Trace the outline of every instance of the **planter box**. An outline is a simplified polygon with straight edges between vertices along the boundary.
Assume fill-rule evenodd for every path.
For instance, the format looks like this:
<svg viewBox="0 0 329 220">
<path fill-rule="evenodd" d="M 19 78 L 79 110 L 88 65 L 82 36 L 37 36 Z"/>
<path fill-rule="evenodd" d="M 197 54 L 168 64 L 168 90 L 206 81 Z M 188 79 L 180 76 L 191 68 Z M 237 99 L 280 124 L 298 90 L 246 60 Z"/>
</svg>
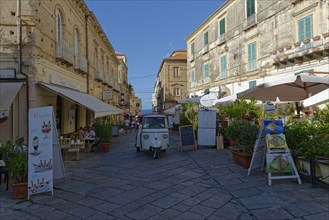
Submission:
<svg viewBox="0 0 329 220">
<path fill-rule="evenodd" d="M 302 174 L 308 176 L 312 175 L 311 174 L 310 162 L 307 160 L 305 160 L 301 158 L 297 158 L 296 161 L 296 163 L 297 171 Z M 321 177 L 320 171 L 319 164 L 315 164 L 315 176 L 319 177 L 320 175 Z"/>
<path fill-rule="evenodd" d="M 252 155 L 250 154 L 241 153 L 231 149 L 232 155 L 235 162 L 239 165 L 246 169 L 248 169 L 250 165 L 252 157 Z"/>
<path fill-rule="evenodd" d="M 15 199 L 23 199 L 28 197 L 28 187 L 27 183 L 20 183 L 16 184 L 12 184 L 12 198 Z"/>
<path fill-rule="evenodd" d="M 325 164 L 317 164 L 319 167 L 322 179 L 321 177 L 320 180 L 322 180 L 324 182 L 329 183 L 329 160 L 317 160 L 320 162 L 327 163 Z"/>
</svg>

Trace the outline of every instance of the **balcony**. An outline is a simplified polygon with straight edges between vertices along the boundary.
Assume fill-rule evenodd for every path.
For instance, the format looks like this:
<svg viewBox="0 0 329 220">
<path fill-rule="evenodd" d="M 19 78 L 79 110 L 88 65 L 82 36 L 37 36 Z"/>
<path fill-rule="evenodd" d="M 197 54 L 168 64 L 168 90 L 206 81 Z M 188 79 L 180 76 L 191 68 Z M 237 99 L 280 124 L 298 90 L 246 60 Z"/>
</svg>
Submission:
<svg viewBox="0 0 329 220">
<path fill-rule="evenodd" d="M 56 61 L 59 61 L 63 63 L 61 64 L 65 64 L 69 66 L 72 66 L 74 62 L 74 51 L 72 47 L 64 40 L 63 40 L 59 43 L 57 43 L 56 48 Z"/>
<path fill-rule="evenodd" d="M 210 77 L 207 77 L 203 79 L 203 83 L 206 84 L 210 83 L 211 79 L 210 81 Z"/>
<path fill-rule="evenodd" d="M 244 30 L 246 31 L 250 29 L 256 25 L 257 23 L 257 14 L 255 14 L 257 13 L 253 14 L 248 17 L 247 18 L 244 24 Z"/>
<path fill-rule="evenodd" d="M 219 36 L 218 37 L 216 41 L 216 45 L 218 46 L 221 45 L 226 42 L 226 33 L 224 33 Z"/>
<path fill-rule="evenodd" d="M 193 62 L 195 58 L 195 55 L 193 54 L 191 54 L 188 59 L 189 62 Z"/>
<path fill-rule="evenodd" d="M 206 46 L 205 44 L 201 51 L 201 55 L 202 54 L 208 53 L 209 48 L 208 43 Z"/>
<path fill-rule="evenodd" d="M 302 42 L 296 42 L 292 45 L 290 45 L 284 48 L 280 48 L 272 52 L 273 61 L 272 65 L 279 67 L 281 65 L 285 65 L 299 63 L 299 64 L 305 62 L 327 56 L 329 55 L 329 31 L 320 36 L 316 36 L 311 39 L 307 39 Z"/>
<path fill-rule="evenodd" d="M 80 55 L 76 55 L 74 58 L 75 62 L 74 60 L 74 69 L 79 72 L 83 73 L 87 73 L 87 60 L 85 56 Z"/>
<path fill-rule="evenodd" d="M 95 70 L 95 72 L 94 79 L 100 81 L 104 81 L 104 76 L 103 69 L 101 68 L 99 68 Z"/>
</svg>

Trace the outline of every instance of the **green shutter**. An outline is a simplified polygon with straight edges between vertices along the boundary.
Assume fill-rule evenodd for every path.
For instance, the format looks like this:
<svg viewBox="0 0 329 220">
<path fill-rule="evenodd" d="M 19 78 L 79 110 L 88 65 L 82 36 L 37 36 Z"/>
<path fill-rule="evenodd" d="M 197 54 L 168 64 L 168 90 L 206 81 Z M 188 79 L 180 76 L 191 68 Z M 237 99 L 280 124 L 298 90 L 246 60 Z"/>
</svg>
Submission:
<svg viewBox="0 0 329 220">
<path fill-rule="evenodd" d="M 247 0 L 247 17 L 248 17 L 254 14 L 255 12 L 255 0 Z"/>
<path fill-rule="evenodd" d="M 311 39 L 313 36 L 313 22 L 312 15 L 308 16 L 305 19 L 305 39 Z"/>
<path fill-rule="evenodd" d="M 298 39 L 300 42 L 306 39 L 311 39 L 313 36 L 313 19 L 312 15 L 310 15 L 308 16 L 303 18 L 299 20 L 298 21 Z"/>
<path fill-rule="evenodd" d="M 305 36 L 304 29 L 304 19 L 300 19 L 298 22 L 298 41 L 300 42 L 304 40 L 304 34 Z"/>
<path fill-rule="evenodd" d="M 195 80 L 195 74 L 193 69 L 191 72 L 191 81 L 194 82 Z"/>
<path fill-rule="evenodd" d="M 220 19 L 220 35 L 224 34 L 225 32 L 225 19 L 224 17 L 221 21 Z"/>
<path fill-rule="evenodd" d="M 256 86 L 256 80 L 252 80 L 254 81 L 249 81 L 249 88 L 252 88 Z"/>
<path fill-rule="evenodd" d="M 207 78 L 208 76 L 208 64 L 205 64 L 204 67 L 204 77 Z"/>
<path fill-rule="evenodd" d="M 204 45 L 208 45 L 208 32 L 205 32 L 204 35 Z"/>
<path fill-rule="evenodd" d="M 226 56 L 222 56 L 221 59 L 221 78 L 226 78 L 227 76 L 226 72 L 227 70 L 227 56 L 225 55 Z"/>
<path fill-rule="evenodd" d="M 256 60 L 256 44 L 254 41 L 252 44 L 251 42 L 248 46 L 248 61 L 251 61 Z"/>
<path fill-rule="evenodd" d="M 191 46 L 191 51 L 193 55 L 195 51 L 194 50 L 194 43 L 192 43 Z"/>
</svg>

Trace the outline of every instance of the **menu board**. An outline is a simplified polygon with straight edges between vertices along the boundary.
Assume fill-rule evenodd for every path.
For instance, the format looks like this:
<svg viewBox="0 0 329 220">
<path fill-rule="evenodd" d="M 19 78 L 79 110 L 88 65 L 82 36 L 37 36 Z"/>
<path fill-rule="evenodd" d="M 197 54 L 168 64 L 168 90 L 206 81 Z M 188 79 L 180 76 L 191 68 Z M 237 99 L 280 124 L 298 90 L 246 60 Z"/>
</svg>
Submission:
<svg viewBox="0 0 329 220">
<path fill-rule="evenodd" d="M 52 106 L 48 106 L 50 107 L 35 108 L 29 109 L 29 138 L 28 151 L 29 155 L 28 166 L 28 195 L 30 195 L 52 191 L 53 191 L 53 133 L 56 129 L 54 122 L 53 111 Z"/>
<path fill-rule="evenodd" d="M 195 148 L 196 151 L 197 147 L 196 143 L 194 130 L 192 125 L 188 125 L 186 126 L 180 126 L 179 128 L 180 146 L 182 152 L 183 148 L 183 147 L 192 146 Z"/>
</svg>

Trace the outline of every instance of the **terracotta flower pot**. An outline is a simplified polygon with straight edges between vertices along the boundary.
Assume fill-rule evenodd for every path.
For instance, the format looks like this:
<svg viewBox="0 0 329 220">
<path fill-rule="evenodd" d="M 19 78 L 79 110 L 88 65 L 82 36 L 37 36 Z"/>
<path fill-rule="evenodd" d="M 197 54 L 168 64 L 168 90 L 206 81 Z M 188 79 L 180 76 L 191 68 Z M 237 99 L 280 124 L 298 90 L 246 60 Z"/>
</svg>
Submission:
<svg viewBox="0 0 329 220">
<path fill-rule="evenodd" d="M 294 45 L 295 47 L 299 47 L 301 44 L 301 42 L 295 42 Z"/>
<path fill-rule="evenodd" d="M 320 40 L 320 36 L 314 36 L 313 38 L 313 42 L 314 41 Z"/>
<path fill-rule="evenodd" d="M 329 37 L 329 32 L 325 32 L 327 33 L 323 33 L 322 35 L 324 38 Z"/>
<path fill-rule="evenodd" d="M 252 155 L 250 154 L 246 154 L 238 152 L 237 151 L 231 150 L 232 155 L 235 162 L 239 165 L 246 169 L 248 169 L 250 165 L 252 157 Z"/>
<path fill-rule="evenodd" d="M 12 198 L 15 199 L 23 199 L 28 197 L 28 184 L 26 183 L 19 183 L 15 184 L 12 184 Z"/>
<path fill-rule="evenodd" d="M 101 143 L 100 146 L 100 152 L 104 152 L 105 153 L 110 151 L 110 143 Z"/>
<path fill-rule="evenodd" d="M 310 43 L 310 39 L 306 39 L 302 42 L 305 44 L 306 44 Z"/>
</svg>

